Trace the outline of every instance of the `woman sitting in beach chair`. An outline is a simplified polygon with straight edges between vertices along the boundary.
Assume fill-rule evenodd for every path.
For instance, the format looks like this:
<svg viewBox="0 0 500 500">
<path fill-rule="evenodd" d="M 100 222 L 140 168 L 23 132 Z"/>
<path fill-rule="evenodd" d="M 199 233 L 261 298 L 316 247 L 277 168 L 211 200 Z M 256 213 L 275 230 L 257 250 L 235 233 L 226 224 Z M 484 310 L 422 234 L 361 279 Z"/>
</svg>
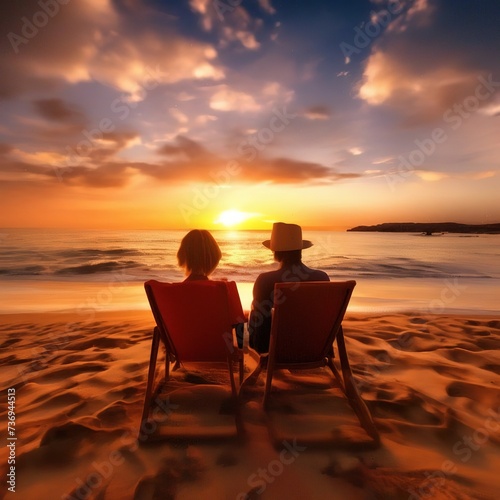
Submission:
<svg viewBox="0 0 500 500">
<path fill-rule="evenodd" d="M 177 255 L 178 262 L 179 266 L 185 269 L 187 277 L 184 281 L 209 280 L 209 276 L 214 272 L 221 258 L 222 254 L 219 246 L 210 232 L 206 230 L 195 229 L 188 232 L 182 240 Z M 241 311 L 241 303 L 235 287 L 229 287 L 230 299 L 233 307 L 237 312 Z M 236 331 L 237 340 L 239 349 L 243 347 L 244 323 L 234 323 L 234 327 Z"/>
</svg>

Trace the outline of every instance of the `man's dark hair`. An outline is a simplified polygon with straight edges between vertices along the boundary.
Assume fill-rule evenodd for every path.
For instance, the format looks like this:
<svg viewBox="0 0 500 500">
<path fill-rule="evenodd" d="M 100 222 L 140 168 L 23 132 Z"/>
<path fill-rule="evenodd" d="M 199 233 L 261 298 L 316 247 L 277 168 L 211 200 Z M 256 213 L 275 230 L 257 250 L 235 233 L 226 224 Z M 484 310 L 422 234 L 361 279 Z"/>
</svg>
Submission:
<svg viewBox="0 0 500 500">
<path fill-rule="evenodd" d="M 302 255 L 302 251 L 300 248 L 299 250 L 285 251 L 274 251 L 274 257 L 276 261 L 288 265 L 301 263 Z"/>
</svg>

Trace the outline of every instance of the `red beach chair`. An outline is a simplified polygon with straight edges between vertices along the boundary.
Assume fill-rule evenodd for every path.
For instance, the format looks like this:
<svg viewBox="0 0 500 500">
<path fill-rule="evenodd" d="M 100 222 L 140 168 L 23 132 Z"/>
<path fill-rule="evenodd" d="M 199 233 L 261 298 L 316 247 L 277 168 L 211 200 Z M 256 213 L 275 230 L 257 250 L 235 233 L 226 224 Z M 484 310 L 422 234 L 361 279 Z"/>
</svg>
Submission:
<svg viewBox="0 0 500 500">
<path fill-rule="evenodd" d="M 274 290 L 274 306 L 271 330 L 269 354 L 261 354 L 255 371 L 241 384 L 240 391 L 249 383 L 256 381 L 262 369 L 267 366 L 267 377 L 263 402 L 264 408 L 268 409 L 274 371 L 283 369 L 296 370 L 307 370 L 325 366 L 329 367 L 363 427 L 377 445 L 380 439 L 369 410 L 359 394 L 354 381 L 348 358 L 341 324 L 356 282 L 348 281 L 345 282 L 312 282 L 276 283 Z M 333 345 L 336 340 L 342 376 L 333 363 L 334 351 Z"/>
<path fill-rule="evenodd" d="M 159 344 L 164 343 L 166 350 L 165 373 L 166 382 L 170 377 L 170 364 L 174 363 L 174 371 L 182 364 L 192 362 L 227 362 L 232 395 L 235 401 L 237 397 L 236 385 L 234 379 L 233 362 L 239 365 L 240 384 L 243 377 L 243 352 L 237 347 L 233 326 L 245 321 L 241 304 L 235 282 L 217 281 L 193 281 L 181 283 L 166 283 L 150 280 L 144 284 L 146 292 L 156 324 L 153 335 L 146 392 L 141 422 L 141 429 L 149 418 L 154 391 L 153 391 Z"/>
</svg>

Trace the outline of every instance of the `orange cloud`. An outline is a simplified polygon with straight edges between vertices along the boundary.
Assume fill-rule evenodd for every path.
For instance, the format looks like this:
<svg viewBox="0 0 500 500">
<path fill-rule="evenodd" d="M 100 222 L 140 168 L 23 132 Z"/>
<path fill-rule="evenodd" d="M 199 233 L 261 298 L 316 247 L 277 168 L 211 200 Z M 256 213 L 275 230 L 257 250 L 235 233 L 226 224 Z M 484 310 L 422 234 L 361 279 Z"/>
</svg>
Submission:
<svg viewBox="0 0 500 500">
<path fill-rule="evenodd" d="M 243 92 L 232 90 L 228 86 L 223 86 L 223 88 L 214 93 L 210 99 L 209 105 L 212 109 L 222 111 L 235 111 L 244 112 L 249 111 L 251 112 L 261 110 L 261 105 L 257 103 L 252 95 Z"/>
<path fill-rule="evenodd" d="M 141 101 L 144 97 L 144 93 L 157 85 L 176 82 L 186 79 L 206 79 L 219 80 L 225 78 L 224 70 L 214 62 L 217 57 L 217 51 L 209 44 L 187 38 L 176 33 L 174 24 L 170 19 L 170 27 L 160 33 L 152 31 L 149 26 L 137 23 L 131 36 L 127 37 L 126 29 L 111 0 L 94 0 L 87 2 L 72 2 L 60 7 L 59 13 L 50 19 L 50 29 L 40 29 L 32 38 L 25 38 L 27 42 L 16 48 L 23 53 L 5 52 L 0 59 L 0 71 L 3 76 L 0 86 L 0 97 L 7 97 L 45 88 L 52 88 L 63 83 L 75 83 L 94 80 L 126 93 L 131 101 Z M 6 14 L 6 25 L 12 26 L 13 32 L 23 33 L 23 24 L 19 21 L 24 17 L 28 19 L 40 9 L 38 2 L 30 2 L 20 7 L 16 1 Z M 136 18 L 140 21 L 142 12 L 138 12 Z M 118 37 L 118 28 L 123 35 Z"/>
<path fill-rule="evenodd" d="M 224 177 L 224 172 L 229 168 L 233 173 L 237 171 L 237 176 L 232 179 L 235 183 L 262 182 L 277 184 L 302 184 L 331 183 L 341 180 L 361 177 L 358 173 L 340 172 L 332 168 L 318 163 L 294 160 L 290 158 L 268 158 L 262 157 L 252 162 L 225 159 L 213 153 L 197 142 L 183 136 L 178 136 L 175 141 L 164 144 L 156 151 L 161 159 L 157 162 L 140 162 L 124 161 L 116 156 L 125 146 L 137 136 L 132 132 L 121 133 L 109 133 L 85 156 L 79 157 L 79 162 L 63 166 L 58 160 L 60 156 L 50 153 L 38 153 L 34 156 L 4 145 L 2 149 L 5 151 L 0 162 L 0 179 L 9 180 L 15 174 L 18 180 L 31 181 L 36 180 L 41 183 L 64 184 L 71 186 L 83 186 L 97 188 L 122 187 L 127 185 L 135 178 L 152 179 L 170 184 L 182 184 L 190 180 L 201 182 L 213 182 L 214 178 Z"/>
<path fill-rule="evenodd" d="M 359 85 L 357 96 L 372 106 L 387 105 L 397 110 L 404 119 L 405 123 L 413 125 L 432 122 L 442 117 L 444 112 L 473 92 L 478 83 L 478 74 L 472 71 L 454 66 L 453 63 L 431 66 L 424 69 L 409 58 L 403 60 L 399 55 L 377 49 L 369 58 L 365 67 L 363 78 Z"/>
<path fill-rule="evenodd" d="M 254 34 L 261 28 L 262 22 L 258 19 L 254 20 L 240 2 L 236 4 L 229 2 L 216 2 L 212 0 L 189 0 L 190 9 L 200 16 L 201 25 L 205 31 L 210 31 L 215 30 L 219 37 L 219 42 L 220 46 L 226 46 L 231 43 L 238 42 L 245 48 L 251 50 L 259 49 L 260 45 Z M 273 9 L 268 0 L 263 2 L 260 7 L 269 14 L 272 14 Z"/>
</svg>

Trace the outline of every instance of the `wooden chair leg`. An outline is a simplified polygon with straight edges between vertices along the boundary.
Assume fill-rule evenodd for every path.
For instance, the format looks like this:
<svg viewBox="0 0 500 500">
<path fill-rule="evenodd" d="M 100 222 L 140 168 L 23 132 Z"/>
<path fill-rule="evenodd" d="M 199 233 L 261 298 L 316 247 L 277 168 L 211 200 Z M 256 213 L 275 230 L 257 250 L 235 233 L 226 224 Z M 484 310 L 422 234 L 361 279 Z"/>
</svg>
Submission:
<svg viewBox="0 0 500 500">
<path fill-rule="evenodd" d="M 238 361 L 239 363 L 239 383 L 241 387 L 241 385 L 243 381 L 244 373 L 244 358 L 242 353 Z"/>
<path fill-rule="evenodd" d="M 239 395 L 236 389 L 235 379 L 233 364 L 236 361 L 240 362 L 241 358 L 236 359 L 232 356 L 228 354 L 228 363 L 230 379 L 232 395 L 232 398 L 234 406 L 235 423 L 238 437 L 243 439 L 246 434 L 243 423 L 240 404 Z M 240 379 L 240 388 L 241 386 L 241 377 Z M 240 378 L 241 376 L 241 370 L 240 372 Z"/>
<path fill-rule="evenodd" d="M 269 397 L 271 392 L 272 384 L 272 380 L 273 376 L 274 368 L 272 365 L 272 363 L 268 363 L 267 369 L 267 373 L 266 382 L 263 400 L 263 405 L 264 409 L 268 408 Z"/>
<path fill-rule="evenodd" d="M 234 373 L 233 364 L 234 358 L 233 360 L 232 356 L 228 355 L 228 365 L 230 378 L 231 388 L 232 394 L 234 398 L 237 398 L 237 393 L 236 386 L 234 378 Z"/>
<path fill-rule="evenodd" d="M 327 366 L 329 367 L 333 374 L 337 382 L 344 394 L 345 394 L 345 388 L 344 383 L 342 377 L 333 362 L 333 358 L 327 358 Z"/>
<path fill-rule="evenodd" d="M 166 347 L 165 360 L 165 381 L 168 381 L 170 377 L 170 355 Z"/>
<path fill-rule="evenodd" d="M 363 427 L 374 440 L 378 444 L 380 441 L 380 437 L 377 429 L 375 425 L 371 414 L 366 404 L 360 395 L 355 384 L 346 349 L 342 328 L 340 328 L 337 337 L 337 342 L 343 378 L 344 387 L 344 391 L 353 409 L 357 415 L 360 422 Z"/>
<path fill-rule="evenodd" d="M 345 391 L 348 398 L 353 398 L 355 399 L 360 398 L 359 394 L 354 383 L 352 372 L 348 358 L 347 352 L 346 350 L 342 327 L 340 327 L 339 331 L 336 338 L 337 342 L 338 349 L 342 373 Z"/>
<path fill-rule="evenodd" d="M 151 402 L 151 398 L 153 391 L 153 387 L 159 346 L 160 338 L 158 329 L 155 327 L 153 334 L 151 349 L 150 359 L 147 384 L 143 410 L 140 426 L 141 428 L 143 424 L 148 419 L 149 415 Z"/>
</svg>

